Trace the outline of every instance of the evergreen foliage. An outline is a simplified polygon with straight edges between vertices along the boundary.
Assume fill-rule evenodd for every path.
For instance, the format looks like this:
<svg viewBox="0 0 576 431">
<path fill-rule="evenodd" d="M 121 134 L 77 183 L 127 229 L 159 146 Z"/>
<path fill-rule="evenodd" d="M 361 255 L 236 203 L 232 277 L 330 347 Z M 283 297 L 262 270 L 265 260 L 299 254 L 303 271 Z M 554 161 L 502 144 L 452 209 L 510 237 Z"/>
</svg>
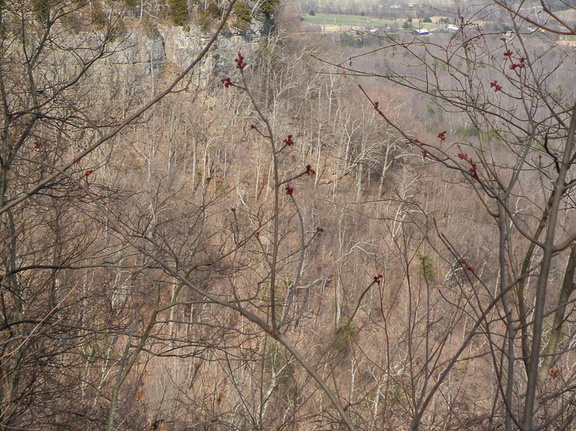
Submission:
<svg viewBox="0 0 576 431">
<path fill-rule="evenodd" d="M 185 25 L 188 21 L 189 17 L 189 11 L 188 6 L 186 0 L 169 0 L 169 14 L 171 19 L 174 24 L 181 26 Z"/>
<path fill-rule="evenodd" d="M 248 6 L 245 2 L 237 2 L 233 8 L 233 13 L 236 19 L 235 27 L 244 32 L 248 30 L 252 17 L 250 8 Z"/>
</svg>

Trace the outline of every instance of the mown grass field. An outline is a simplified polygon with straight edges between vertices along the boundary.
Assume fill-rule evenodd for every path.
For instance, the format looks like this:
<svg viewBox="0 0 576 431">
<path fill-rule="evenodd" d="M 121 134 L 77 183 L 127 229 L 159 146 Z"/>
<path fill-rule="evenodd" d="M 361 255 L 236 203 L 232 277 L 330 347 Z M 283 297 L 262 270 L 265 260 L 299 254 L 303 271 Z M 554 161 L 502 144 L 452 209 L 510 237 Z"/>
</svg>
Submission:
<svg viewBox="0 0 576 431">
<path fill-rule="evenodd" d="M 326 14 L 318 13 L 312 16 L 307 14 L 302 17 L 305 24 L 321 26 L 323 31 L 341 31 L 349 29 L 363 29 L 371 27 L 384 27 L 396 25 L 401 27 L 407 18 L 387 19 L 381 19 L 367 16 L 338 14 Z M 423 28 L 430 29 L 438 27 L 439 24 L 418 22 L 415 18 L 413 24 L 414 28 Z M 438 17 L 433 17 L 433 21 L 437 21 Z"/>
<path fill-rule="evenodd" d="M 312 25 L 347 27 L 358 27 L 362 28 L 367 27 L 374 27 L 391 25 L 392 23 L 397 22 L 401 23 L 404 21 L 396 21 L 389 19 L 380 19 L 366 16 L 356 15 L 323 14 L 318 13 L 315 15 L 306 15 L 303 17 L 304 23 Z"/>
</svg>

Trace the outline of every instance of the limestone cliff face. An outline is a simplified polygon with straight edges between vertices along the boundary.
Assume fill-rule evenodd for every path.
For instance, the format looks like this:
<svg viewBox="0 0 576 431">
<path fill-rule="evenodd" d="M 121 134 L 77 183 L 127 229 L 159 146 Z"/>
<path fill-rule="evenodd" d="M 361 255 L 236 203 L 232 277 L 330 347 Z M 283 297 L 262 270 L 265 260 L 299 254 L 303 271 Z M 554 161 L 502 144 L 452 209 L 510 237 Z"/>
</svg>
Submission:
<svg viewBox="0 0 576 431">
<path fill-rule="evenodd" d="M 202 32 L 199 28 L 168 25 L 158 25 L 153 32 L 147 30 L 142 26 L 135 25 L 131 30 L 127 32 L 118 52 L 111 60 L 118 73 L 122 73 L 130 76 L 132 80 L 138 81 L 160 73 L 168 66 L 176 71 L 185 69 L 197 56 L 211 38 L 211 33 Z M 223 32 L 201 64 L 195 69 L 194 73 L 202 78 L 197 81 L 201 85 L 208 85 L 215 80 L 231 73 L 235 66 L 234 59 L 240 50 L 247 58 L 257 49 L 257 43 L 263 33 L 269 31 L 269 24 L 260 23 L 243 35 L 233 34 L 229 31 Z"/>
<path fill-rule="evenodd" d="M 163 40 L 165 56 L 165 62 L 174 64 L 181 68 L 187 67 L 204 47 L 212 35 L 203 33 L 196 28 L 192 28 L 188 30 L 181 27 L 170 26 L 168 27 L 159 27 L 159 31 Z M 233 60 L 236 56 L 238 51 L 248 54 L 256 49 L 256 43 L 260 36 L 248 37 L 238 35 L 222 34 L 216 42 L 212 49 L 201 65 L 200 70 L 203 76 L 218 76 L 228 73 L 235 65 Z"/>
<path fill-rule="evenodd" d="M 136 28 L 128 33 L 120 46 L 119 52 L 113 57 L 113 63 L 118 66 L 129 66 L 133 69 L 133 73 L 138 76 L 158 73 L 165 67 L 167 60 L 164 38 L 159 34 L 151 37 L 142 29 Z"/>
</svg>

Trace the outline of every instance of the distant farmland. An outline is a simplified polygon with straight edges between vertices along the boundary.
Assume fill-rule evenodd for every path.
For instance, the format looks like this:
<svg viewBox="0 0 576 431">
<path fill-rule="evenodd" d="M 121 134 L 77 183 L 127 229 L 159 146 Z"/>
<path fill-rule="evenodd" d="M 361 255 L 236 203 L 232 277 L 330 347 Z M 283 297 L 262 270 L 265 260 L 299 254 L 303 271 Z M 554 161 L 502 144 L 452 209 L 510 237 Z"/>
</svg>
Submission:
<svg viewBox="0 0 576 431">
<path fill-rule="evenodd" d="M 394 23 L 401 28 L 407 18 L 387 19 L 383 19 L 366 16 L 357 15 L 335 14 L 328 14 L 318 13 L 314 15 L 306 15 L 302 17 L 305 24 L 321 26 L 323 31 L 342 31 L 352 29 L 363 30 L 367 28 L 384 27 L 394 26 Z M 438 24 L 432 23 L 426 23 L 420 22 L 414 17 L 412 23 L 414 28 L 424 28 L 429 29 L 438 27 Z M 433 17 L 434 21 L 443 17 Z"/>
<path fill-rule="evenodd" d="M 404 20 L 380 19 L 366 16 L 356 15 L 324 14 L 318 12 L 315 16 L 307 15 L 303 16 L 304 23 L 312 25 L 319 25 L 325 27 L 334 28 L 335 30 L 343 28 L 354 28 L 379 27 L 388 26 L 395 22 L 402 24 Z"/>
</svg>

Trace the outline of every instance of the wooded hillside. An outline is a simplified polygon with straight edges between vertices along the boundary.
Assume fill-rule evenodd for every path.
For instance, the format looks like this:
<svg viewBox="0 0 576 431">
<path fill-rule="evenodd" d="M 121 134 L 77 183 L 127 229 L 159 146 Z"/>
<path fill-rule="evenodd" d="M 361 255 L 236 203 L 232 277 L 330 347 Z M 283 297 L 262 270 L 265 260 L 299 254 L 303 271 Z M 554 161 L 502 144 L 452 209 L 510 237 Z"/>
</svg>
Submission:
<svg viewBox="0 0 576 431">
<path fill-rule="evenodd" d="M 574 298 L 576 262 L 574 136 L 576 130 L 574 26 L 545 7 L 538 23 L 524 9 L 496 1 L 490 4 L 509 16 L 509 33 L 490 32 L 478 24 L 477 10 L 460 16 L 456 30 L 416 36 L 409 27 L 329 36 L 305 26 L 290 4 L 272 2 L 87 2 L 72 0 L 0 1 L 0 427 L 9 430 L 503 430 L 572 429 L 575 416 Z"/>
</svg>

